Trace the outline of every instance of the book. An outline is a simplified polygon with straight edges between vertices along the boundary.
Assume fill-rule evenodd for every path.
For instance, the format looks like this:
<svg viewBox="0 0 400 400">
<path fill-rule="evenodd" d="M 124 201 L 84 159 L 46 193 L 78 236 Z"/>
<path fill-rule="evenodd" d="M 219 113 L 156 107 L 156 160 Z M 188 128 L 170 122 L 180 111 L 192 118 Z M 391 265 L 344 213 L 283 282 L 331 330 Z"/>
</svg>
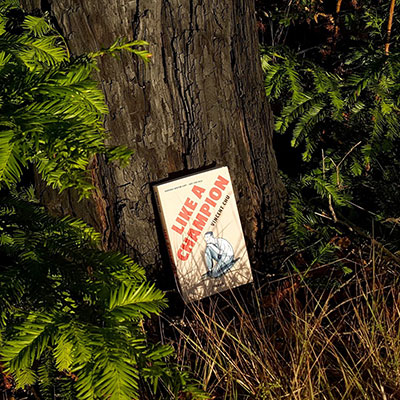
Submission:
<svg viewBox="0 0 400 400">
<path fill-rule="evenodd" d="M 193 174 L 166 182 L 154 185 L 155 196 L 161 219 L 164 234 L 170 258 L 184 301 L 191 302 L 253 281 L 247 250 L 228 167 L 220 167 Z"/>
</svg>

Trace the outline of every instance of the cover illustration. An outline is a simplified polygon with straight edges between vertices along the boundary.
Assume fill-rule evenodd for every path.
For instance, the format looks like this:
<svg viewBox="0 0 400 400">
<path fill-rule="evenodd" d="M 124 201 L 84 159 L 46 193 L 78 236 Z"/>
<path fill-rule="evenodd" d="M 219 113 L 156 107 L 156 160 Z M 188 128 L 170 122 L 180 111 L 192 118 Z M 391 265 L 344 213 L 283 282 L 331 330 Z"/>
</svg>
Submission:
<svg viewBox="0 0 400 400">
<path fill-rule="evenodd" d="M 161 184 L 154 187 L 169 253 L 180 287 L 183 298 L 188 302 L 197 300 L 211 295 L 253 281 L 246 247 L 230 176 L 227 167 L 221 167 L 190 175 Z"/>
</svg>

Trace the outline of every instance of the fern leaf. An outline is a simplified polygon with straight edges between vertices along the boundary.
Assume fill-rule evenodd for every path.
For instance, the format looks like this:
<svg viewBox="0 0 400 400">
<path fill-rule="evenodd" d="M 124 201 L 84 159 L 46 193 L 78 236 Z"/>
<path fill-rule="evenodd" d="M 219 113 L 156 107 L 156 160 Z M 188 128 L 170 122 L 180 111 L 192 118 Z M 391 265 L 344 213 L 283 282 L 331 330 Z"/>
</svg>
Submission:
<svg viewBox="0 0 400 400">
<path fill-rule="evenodd" d="M 67 336 L 64 334 L 56 337 L 55 340 L 57 343 L 53 350 L 53 353 L 57 369 L 61 371 L 65 370 L 69 370 L 73 361 L 72 353 L 73 349 L 73 344 L 69 341 Z"/>
<path fill-rule="evenodd" d="M 34 36 L 39 37 L 43 36 L 48 33 L 51 29 L 50 25 L 48 24 L 44 18 L 28 15 L 27 17 L 26 15 L 24 22 L 22 23 L 22 27 L 27 30 L 34 35 Z"/>
<path fill-rule="evenodd" d="M 166 304 L 163 293 L 152 285 L 145 282 L 139 286 L 132 284 L 123 284 L 111 293 L 109 303 L 109 309 L 113 315 L 123 319 L 129 318 L 140 319 L 143 315 L 150 316 L 151 313 L 159 313 L 161 309 L 165 307 Z"/>
<path fill-rule="evenodd" d="M 27 320 L 21 325 L 16 327 L 19 332 L 12 340 L 8 340 L 1 352 L 1 357 L 6 363 L 7 368 L 12 372 L 15 372 L 19 370 L 23 371 L 31 367 L 34 361 L 39 359 L 52 337 L 51 327 L 53 322 L 50 318 L 43 315 L 37 316 L 33 314 L 28 316 Z"/>
<path fill-rule="evenodd" d="M 57 38 L 56 36 L 45 36 L 35 40 L 21 39 L 21 42 L 24 46 L 19 53 L 19 57 L 25 64 L 30 70 L 34 69 L 38 62 L 51 66 L 58 64 L 67 59 L 67 54 L 63 47 L 56 46 L 55 42 Z"/>
<path fill-rule="evenodd" d="M 54 377 L 55 373 L 54 362 L 53 358 L 50 353 L 44 353 L 40 360 L 41 362 L 37 370 L 37 379 L 39 386 L 41 394 L 45 400 L 52 400 L 53 398 L 52 388 L 54 384 Z"/>
<path fill-rule="evenodd" d="M 110 359 L 109 357 L 105 357 L 99 361 L 99 366 L 103 367 L 99 377 L 95 383 L 95 390 L 99 393 L 101 398 L 107 398 L 111 400 L 129 400 L 138 395 L 138 386 L 139 374 L 137 368 L 132 363 L 125 359 L 121 358 L 115 359 Z"/>
<path fill-rule="evenodd" d="M 22 172 L 18 161 L 17 160 L 14 147 L 15 145 L 15 141 L 13 144 L 12 140 L 14 136 L 14 130 L 9 129 L 7 130 L 0 130 L 0 182 L 4 182 L 8 187 L 13 183 L 18 182 Z M 3 121 L 1 124 L 4 125 Z"/>
<path fill-rule="evenodd" d="M 6 52 L 2 51 L 0 51 L 0 71 L 5 67 L 10 60 L 11 58 L 11 54 L 7 54 Z"/>
<path fill-rule="evenodd" d="M 94 364 L 89 363 L 78 372 L 79 379 L 76 383 L 77 397 L 80 400 L 96 400 L 95 384 L 97 376 L 96 376 Z"/>
<path fill-rule="evenodd" d="M 17 369 L 13 371 L 13 375 L 15 379 L 17 388 L 23 388 L 27 385 L 32 385 L 36 382 L 37 378 L 37 376 L 34 371 L 30 368 L 26 368 L 22 369 Z"/>
</svg>

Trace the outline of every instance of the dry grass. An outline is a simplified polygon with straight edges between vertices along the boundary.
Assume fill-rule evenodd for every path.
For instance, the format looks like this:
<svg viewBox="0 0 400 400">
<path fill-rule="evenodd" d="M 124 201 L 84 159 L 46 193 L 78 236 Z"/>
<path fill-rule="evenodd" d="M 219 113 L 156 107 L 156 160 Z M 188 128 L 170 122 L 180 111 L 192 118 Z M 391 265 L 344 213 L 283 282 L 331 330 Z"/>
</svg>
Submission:
<svg viewBox="0 0 400 400">
<path fill-rule="evenodd" d="M 234 293 L 191 306 L 186 312 L 184 318 L 174 325 L 178 355 L 183 365 L 189 365 L 192 371 L 203 384 L 203 388 L 216 399 L 289 399 L 293 400 L 352 399 L 400 399 L 400 289 L 396 272 L 389 272 L 393 267 L 381 260 L 351 264 L 353 273 L 346 275 L 340 273 L 341 269 L 332 265 L 323 267 L 324 274 L 318 278 L 310 271 L 307 278 L 298 274 L 292 274 L 279 282 L 274 288 L 253 289 Z"/>
</svg>

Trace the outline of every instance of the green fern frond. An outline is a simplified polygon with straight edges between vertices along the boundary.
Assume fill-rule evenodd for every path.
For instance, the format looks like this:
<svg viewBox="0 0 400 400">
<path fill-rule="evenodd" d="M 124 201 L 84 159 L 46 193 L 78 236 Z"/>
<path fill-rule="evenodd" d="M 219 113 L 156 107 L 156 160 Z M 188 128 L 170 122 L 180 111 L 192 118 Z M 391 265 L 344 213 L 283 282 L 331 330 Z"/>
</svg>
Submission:
<svg viewBox="0 0 400 400">
<path fill-rule="evenodd" d="M 67 48 L 60 36 L 51 34 L 54 30 L 44 18 L 27 16 L 21 26 L 24 32 L 16 35 L 6 31 L 0 36 L 0 87 L 7 89 L 0 99 L 5 121 L 13 121 L 14 137 L 7 141 L 4 134 L 0 146 L 4 147 L 3 158 L 10 158 L 10 163 L 0 159 L 0 167 L 7 164 L 9 173 L 7 185 L 18 180 L 22 169 L 29 163 L 35 164 L 45 182 L 49 185 L 61 191 L 75 186 L 80 192 L 81 198 L 88 197 L 93 189 L 87 169 L 93 155 L 100 153 L 105 154 L 107 161 L 118 160 L 127 165 L 132 152 L 125 147 L 108 148 L 105 143 L 106 136 L 103 125 L 103 118 L 107 111 L 104 96 L 97 84 L 92 78 L 92 72 L 97 68 L 96 57 L 103 54 L 115 54 L 125 51 L 133 52 L 148 62 L 150 55 L 147 51 L 137 50 L 134 46 L 146 46 L 147 42 L 118 40 L 109 48 L 93 54 L 70 59 Z M 6 23 L 8 18 L 2 14 Z"/>
<path fill-rule="evenodd" d="M 325 104 L 322 100 L 311 105 L 307 111 L 300 117 L 293 131 L 293 137 L 291 142 L 293 147 L 299 146 L 299 143 L 309 136 L 310 132 L 316 124 L 318 122 L 323 118 L 319 115 L 324 108 Z"/>
<path fill-rule="evenodd" d="M 322 177 L 324 176 L 309 175 L 311 176 L 304 177 L 303 182 L 307 185 L 312 185 L 318 194 L 323 198 L 328 198 L 328 196 L 331 196 L 334 203 L 340 206 L 344 206 L 348 205 L 349 198 L 349 194 L 340 190 L 336 185 L 329 182 Z"/>
<path fill-rule="evenodd" d="M 13 140 L 14 136 L 14 130 L 10 129 L 0 129 L 0 182 L 3 182 L 6 186 L 10 187 L 19 181 L 22 173 L 22 161 L 18 153 L 18 147 Z M 0 126 L 5 124 L 5 122 L 0 122 Z"/>
<path fill-rule="evenodd" d="M 51 28 L 44 18 L 29 15 L 27 16 L 26 16 L 23 23 L 22 22 L 22 27 L 37 37 L 41 37 L 50 32 Z"/>
<path fill-rule="evenodd" d="M 93 59 L 107 54 L 114 56 L 123 51 L 127 51 L 133 53 L 139 57 L 145 62 L 150 62 L 151 54 L 146 50 L 139 50 L 134 47 L 139 46 L 146 46 L 150 43 L 142 40 L 128 41 L 124 38 L 119 38 L 109 47 L 101 50 L 97 52 L 89 53 L 88 56 Z"/>
<path fill-rule="evenodd" d="M 18 369 L 14 371 L 14 377 L 16 382 L 16 386 L 19 388 L 23 388 L 28 385 L 33 385 L 36 381 L 37 380 L 37 376 L 35 372 L 30 368 L 25 368 L 23 369 Z"/>
<path fill-rule="evenodd" d="M 289 205 L 290 209 L 288 217 L 288 228 L 291 234 L 291 238 L 296 240 L 299 244 L 295 246 L 300 247 L 312 236 L 314 221 L 312 218 L 310 221 L 309 214 L 303 212 L 305 206 L 302 201 L 300 197 L 294 196 L 290 201 Z"/>
<path fill-rule="evenodd" d="M 95 365 L 92 363 L 88 363 L 85 367 L 79 370 L 79 378 L 76 384 L 77 398 L 80 400 L 96 400 L 97 396 L 96 397 L 95 384 L 97 378 L 95 369 Z"/>
<path fill-rule="evenodd" d="M 28 316 L 24 323 L 15 327 L 18 332 L 12 339 L 7 341 L 5 346 L 0 351 L 0 355 L 7 368 L 12 371 L 20 371 L 16 374 L 22 373 L 24 377 L 25 372 L 31 368 L 34 361 L 39 358 L 49 343 L 52 337 L 52 333 L 53 321 L 49 316 L 32 314 Z"/>
<path fill-rule="evenodd" d="M 54 364 L 54 360 L 50 352 L 44 353 L 41 358 L 40 364 L 37 370 L 37 380 L 40 390 L 41 395 L 43 396 L 45 400 L 53 400 L 53 394 L 52 390 L 54 386 L 54 383 L 56 375 L 56 370 Z"/>
<path fill-rule="evenodd" d="M 139 373 L 136 367 L 128 360 L 123 358 L 117 358 L 113 359 L 109 357 L 104 357 L 98 361 L 96 368 L 102 370 L 95 382 L 95 389 L 100 398 L 107 398 L 111 400 L 129 400 L 138 395 L 138 388 Z"/>
<path fill-rule="evenodd" d="M 10 61 L 12 56 L 3 51 L 0 51 L 0 72 Z"/>
<path fill-rule="evenodd" d="M 76 400 L 77 398 L 76 392 L 74 384 L 75 384 L 74 379 L 70 379 L 72 378 L 68 376 L 61 376 L 56 382 L 56 391 L 57 397 L 58 397 L 63 400 Z"/>
<path fill-rule="evenodd" d="M 10 325 L 15 318 L 25 320 L 14 323 L 13 328 L 4 335 L 0 354 L 12 374 L 40 366 L 42 362 L 48 364 L 47 379 L 53 379 L 51 386 L 61 392 L 60 379 L 64 379 L 66 391 L 70 385 L 77 398 L 96 400 L 108 395 L 123 399 L 130 399 L 137 394 L 140 377 L 153 381 L 164 375 L 165 358 L 173 351 L 169 346 L 149 346 L 139 322 L 145 316 L 159 312 L 166 304 L 163 293 L 145 280 L 144 270 L 127 257 L 118 253 L 103 253 L 97 247 L 97 235 L 81 221 L 68 218 L 60 220 L 50 216 L 39 205 L 14 197 L 3 200 L 0 209 L 0 221 L 11 240 L 0 248 L 18 267 L 9 269 L 9 277 L 5 282 L 21 281 L 21 296 L 15 303 L 18 310 L 25 307 L 26 302 L 35 304 L 38 290 L 43 287 L 37 311 L 10 315 L 12 309 L 8 308 L 4 311 Z M 39 385 L 45 387 L 46 371 L 42 368 L 39 373 Z M 4 283 L 0 282 L 0 297 L 7 289 Z M 51 308 L 52 313 L 46 314 L 42 308 Z M 76 381 L 69 379 L 69 375 L 76 376 Z"/>
<path fill-rule="evenodd" d="M 68 340 L 68 336 L 65 334 L 61 334 L 60 336 L 56 336 L 55 339 L 56 344 L 53 350 L 53 353 L 57 369 L 61 371 L 65 370 L 69 370 L 74 360 L 72 355 L 74 346 L 72 342 Z"/>
<path fill-rule="evenodd" d="M 151 312 L 157 314 L 167 305 L 163 293 L 155 288 L 154 285 L 144 282 L 139 286 L 132 284 L 129 285 L 123 284 L 111 293 L 108 307 L 112 314 L 117 317 L 123 319 L 129 318 L 136 319 L 140 319 L 143 315 L 150 316 Z"/>
<path fill-rule="evenodd" d="M 19 57 L 32 72 L 37 65 L 42 63 L 49 66 L 55 66 L 63 61 L 67 59 L 67 54 L 64 49 L 56 45 L 57 36 L 45 36 L 35 40 L 25 39 L 18 41 L 23 45 L 19 50 Z"/>
<path fill-rule="evenodd" d="M 62 235 L 66 231 L 70 232 L 74 230 L 80 243 L 87 243 L 91 245 L 96 246 L 100 244 L 100 240 L 101 236 L 97 231 L 82 220 L 68 216 L 66 216 L 59 220 Z"/>
</svg>

